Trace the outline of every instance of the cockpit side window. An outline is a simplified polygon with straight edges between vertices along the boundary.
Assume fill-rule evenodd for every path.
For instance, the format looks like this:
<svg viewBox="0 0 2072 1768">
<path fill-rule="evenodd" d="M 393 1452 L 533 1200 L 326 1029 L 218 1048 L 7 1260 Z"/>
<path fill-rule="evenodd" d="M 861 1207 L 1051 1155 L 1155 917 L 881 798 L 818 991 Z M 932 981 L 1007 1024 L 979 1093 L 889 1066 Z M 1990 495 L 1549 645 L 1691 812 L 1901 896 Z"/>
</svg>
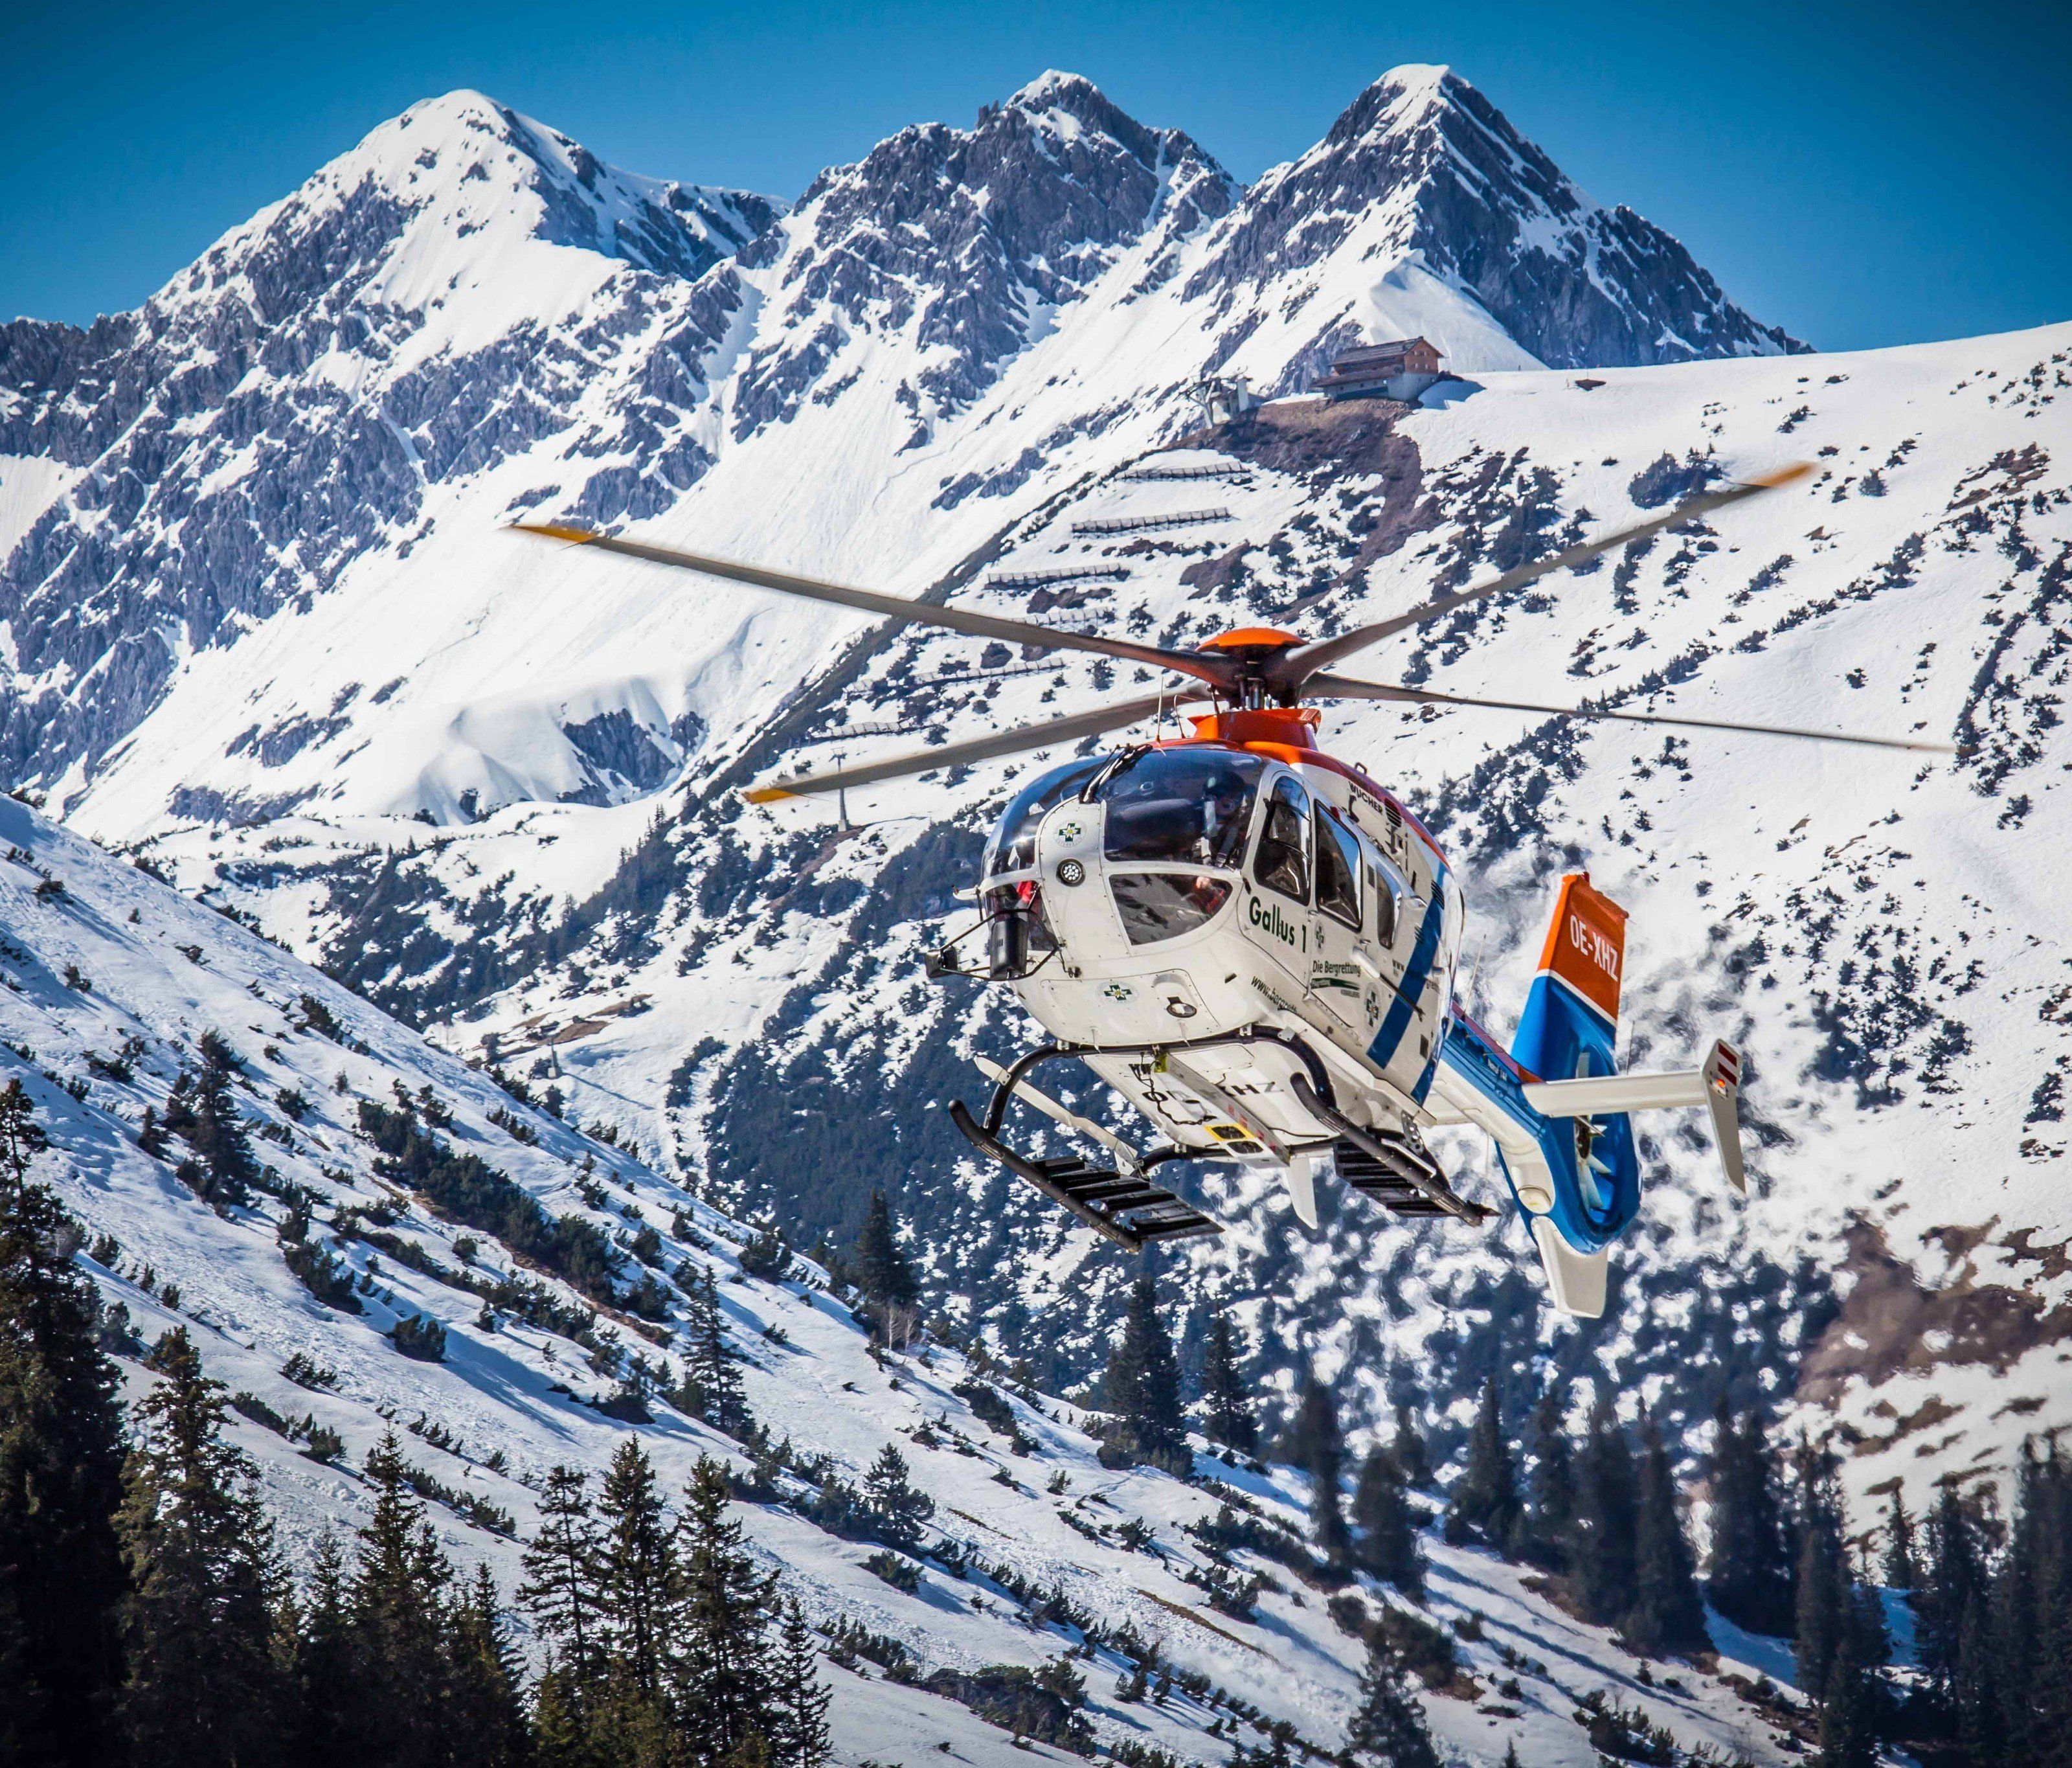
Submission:
<svg viewBox="0 0 2072 1768">
<path fill-rule="evenodd" d="M 1369 898 L 1373 905 L 1374 932 L 1378 943 L 1384 948 L 1393 944 L 1397 930 L 1400 901 L 1404 888 L 1399 876 L 1388 863 L 1369 854 L 1366 857 L 1366 874 Z"/>
<path fill-rule="evenodd" d="M 1306 905 L 1309 893 L 1311 814 L 1308 793 L 1297 779 L 1285 775 L 1275 780 L 1269 795 L 1253 867 L 1255 879 L 1263 886 Z"/>
<path fill-rule="evenodd" d="M 1078 788 L 1110 758 L 1097 756 L 1071 763 L 1046 772 L 1023 788 L 1009 804 L 987 845 L 983 875 L 988 877 L 1030 870 L 1035 863 L 1034 847 L 1037 829 L 1046 812 Z"/>
<path fill-rule="evenodd" d="M 1358 930 L 1361 923 L 1359 877 L 1361 857 L 1356 839 L 1326 807 L 1319 804 L 1316 812 L 1316 882 L 1318 908 L 1349 927 Z"/>
</svg>

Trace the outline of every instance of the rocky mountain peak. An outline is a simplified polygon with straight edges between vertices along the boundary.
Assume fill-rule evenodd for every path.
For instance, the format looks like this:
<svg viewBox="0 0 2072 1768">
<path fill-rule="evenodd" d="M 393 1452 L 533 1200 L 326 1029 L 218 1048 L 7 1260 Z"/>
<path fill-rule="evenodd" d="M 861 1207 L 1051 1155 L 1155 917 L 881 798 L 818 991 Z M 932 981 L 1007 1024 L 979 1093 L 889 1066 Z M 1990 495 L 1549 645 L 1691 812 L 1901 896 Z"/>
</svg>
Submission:
<svg viewBox="0 0 2072 1768">
<path fill-rule="evenodd" d="M 1443 65 L 1408 64 L 1391 70 L 1363 90 L 1309 152 L 1265 174 L 1250 190 L 1208 264 L 1192 279 L 1192 292 L 1318 271 L 1347 249 L 1368 265 L 1393 257 L 1473 297 L 1511 338 L 1542 363 L 1556 367 L 1635 365 L 1727 355 L 1773 354 L 1807 347 L 1733 305 L 1677 240 L 1625 208 L 1607 209 L 1589 196 L 1472 84 Z"/>
<path fill-rule="evenodd" d="M 860 333 L 909 334 L 912 347 L 929 359 L 906 384 L 922 434 L 931 415 L 964 405 L 1029 339 L 1038 311 L 1074 302 L 1126 251 L 1148 240 L 1153 249 L 1226 212 L 1235 195 L 1228 176 L 1182 131 L 1152 129 L 1128 117 L 1083 76 L 1051 72 L 982 111 L 970 131 L 934 123 L 907 128 L 881 143 L 857 163 L 824 172 L 804 195 L 783 239 L 771 235 L 742 257 L 753 268 L 780 262 L 788 335 L 748 365 L 734 408 L 738 435 L 789 414 Z"/>
<path fill-rule="evenodd" d="M 610 167 L 571 138 L 474 91 L 430 99 L 379 126 L 290 194 L 224 236 L 136 312 L 85 332 L 27 324 L 0 330 L 0 367 L 16 397 L 0 405 L 0 454 L 41 454 L 76 471 L 0 561 L 0 613 L 14 636 L 15 691 L 0 722 L 0 750 L 10 769 L 88 767 L 171 676 L 180 649 L 220 643 L 295 598 L 329 588 L 347 563 L 408 530 L 429 483 L 478 472 L 566 426 L 575 390 L 594 381 L 601 351 L 780 216 L 782 206 L 760 196 L 647 179 Z M 68 690 L 84 676 L 105 680 L 125 711 Z"/>
<path fill-rule="evenodd" d="M 750 193 L 692 186 L 630 174 L 605 163 L 582 144 L 479 92 L 464 88 L 421 101 L 379 127 L 325 167 L 286 202 L 263 213 L 230 239 L 265 237 L 278 221 L 331 203 L 359 205 L 386 201 L 462 240 L 487 229 L 512 231 L 542 243 L 590 249 L 659 273 L 693 277 L 740 248 L 783 212 L 783 204 Z"/>
</svg>

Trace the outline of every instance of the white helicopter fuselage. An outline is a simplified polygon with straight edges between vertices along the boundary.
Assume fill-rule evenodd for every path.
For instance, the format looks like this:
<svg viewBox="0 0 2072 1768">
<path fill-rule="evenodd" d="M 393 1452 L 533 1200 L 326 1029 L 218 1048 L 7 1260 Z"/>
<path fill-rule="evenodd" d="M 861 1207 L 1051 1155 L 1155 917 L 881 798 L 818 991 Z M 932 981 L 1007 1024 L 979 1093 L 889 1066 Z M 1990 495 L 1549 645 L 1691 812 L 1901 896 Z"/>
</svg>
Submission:
<svg viewBox="0 0 2072 1768">
<path fill-rule="evenodd" d="M 1465 912 L 1462 894 L 1432 839 L 1390 795 L 1324 759 L 1287 760 L 1207 744 L 1168 746 L 1135 763 L 1091 803 L 1074 791 L 1041 814 L 1018 867 L 986 884 L 1034 883 L 1054 953 L 1035 952 L 1032 969 L 1013 985 L 1032 1015 L 1133 1102 L 1174 1145 L 1287 1166 L 1302 1145 L 1329 1144 L 1336 1131 L 1305 1107 L 1289 1083 L 1307 1069 L 1298 1046 L 1322 1063 L 1337 1108 L 1367 1126 L 1412 1135 L 1436 1118 L 1424 1108 L 1445 1034 Z M 1186 776 L 1231 754 L 1251 779 L 1242 837 L 1212 843 L 1213 854 L 1174 861 L 1170 841 L 1134 842 L 1126 825 L 1133 775 L 1162 769 Z"/>
<path fill-rule="evenodd" d="M 1007 1068 L 979 1063 L 998 1088 L 982 1121 L 955 1102 L 951 1114 L 973 1144 L 1110 1236 L 1134 1247 L 1153 1238 L 1220 1231 L 1206 1215 L 1147 1176 L 1165 1162 L 1208 1157 L 1279 1170 L 1302 1222 L 1317 1227 L 1316 1178 L 1326 1172 L 1397 1213 L 1486 1220 L 1489 1209 L 1457 1194 L 1423 1135 L 1434 1125 L 1474 1125 L 1494 1142 L 1511 1199 L 1527 1220 L 1557 1307 L 1590 1316 L 1605 1304 L 1605 1248 L 1638 1210 L 1639 1174 L 1630 1116 L 1634 1111 L 1706 1107 L 1729 1184 L 1743 1185 L 1737 1126 L 1739 1053 L 1720 1041 L 1700 1068 L 1665 1074 L 1620 1074 L 1615 1046 L 1626 912 L 1577 873 L 1561 880 L 1540 968 L 1508 1051 L 1455 1005 L 1452 991 L 1466 910 L 1462 890 L 1429 833 L 1383 787 L 1309 745 L 1301 709 L 1243 714 L 1272 738 L 1224 742 L 1214 727 L 1193 739 L 1084 759 L 1039 776 L 1011 800 L 985 848 L 979 890 L 992 979 L 1007 981 L 1054 1040 Z M 1031 1067 L 1063 1055 L 1081 1059 L 1156 1125 L 1164 1145 L 1140 1149 L 1030 1084 Z M 1023 1153 L 1002 1138 L 1005 1106 L 1016 1097 L 1117 1158 L 1112 1172 L 1070 1157 Z"/>
</svg>

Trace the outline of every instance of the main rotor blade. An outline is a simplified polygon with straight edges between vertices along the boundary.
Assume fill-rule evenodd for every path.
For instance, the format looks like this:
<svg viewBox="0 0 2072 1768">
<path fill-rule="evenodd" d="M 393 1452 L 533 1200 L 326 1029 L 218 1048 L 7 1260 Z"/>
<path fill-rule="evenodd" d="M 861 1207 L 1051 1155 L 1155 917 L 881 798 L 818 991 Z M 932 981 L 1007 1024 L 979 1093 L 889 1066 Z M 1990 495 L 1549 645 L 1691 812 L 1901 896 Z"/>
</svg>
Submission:
<svg viewBox="0 0 2072 1768">
<path fill-rule="evenodd" d="M 1168 650 L 1100 635 L 1059 630 L 953 606 L 935 605 L 613 537 L 585 528 L 550 524 L 515 524 L 513 531 L 586 545 L 661 565 L 688 569 L 802 598 L 880 615 L 896 622 L 923 624 L 1042 649 L 1090 652 L 1186 673 L 1220 688 L 1228 687 L 1234 672 L 1223 659 Z"/>
<path fill-rule="evenodd" d="M 1617 547 L 1649 537 L 1671 527 L 1808 476 L 1814 468 L 1803 462 L 1749 482 L 1688 500 L 1663 516 L 1601 537 L 1581 542 L 1539 561 L 1517 567 L 1482 585 L 1434 599 L 1410 611 L 1329 639 L 1285 652 L 1268 664 L 1268 679 L 1273 687 L 1291 696 L 1318 672 L 1383 639 L 1468 604 L 1507 593 L 1555 572 L 1577 565 Z"/>
<path fill-rule="evenodd" d="M 1186 692 L 1120 703 L 1037 725 L 1018 726 L 962 743 L 942 746 L 852 767 L 782 779 L 745 790 L 742 796 L 750 803 L 763 804 L 989 759 L 1120 729 L 1156 714 L 1163 707 L 1210 697 L 1202 693 Z"/>
<path fill-rule="evenodd" d="M 1305 692 L 1313 697 L 1358 699 L 1421 705 L 1512 710 L 1569 719 L 1616 722 L 1770 735 L 1899 750 L 1945 754 L 1959 754 L 1956 746 L 1935 742 L 1702 718 L 1558 706 L 1444 693 L 1390 685 L 1365 682 L 1328 674 L 1311 678 Z"/>
</svg>

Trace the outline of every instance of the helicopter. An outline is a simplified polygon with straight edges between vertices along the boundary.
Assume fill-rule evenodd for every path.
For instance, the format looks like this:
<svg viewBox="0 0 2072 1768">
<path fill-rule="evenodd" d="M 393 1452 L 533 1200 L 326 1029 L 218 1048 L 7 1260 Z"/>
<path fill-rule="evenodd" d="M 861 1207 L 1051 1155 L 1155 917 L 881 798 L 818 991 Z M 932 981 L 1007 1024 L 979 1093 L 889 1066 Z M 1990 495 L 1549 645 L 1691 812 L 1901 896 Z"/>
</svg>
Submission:
<svg viewBox="0 0 2072 1768">
<path fill-rule="evenodd" d="M 1339 675 L 1337 664 L 1387 638 L 1809 475 L 1803 463 L 1688 497 L 1665 512 L 1327 639 L 1242 626 L 1186 651 L 885 594 L 559 524 L 515 524 L 520 531 L 818 602 L 1040 651 L 1088 652 L 1178 674 L 1186 687 L 915 752 L 763 781 L 744 791 L 752 804 L 835 794 L 882 782 L 1101 737 L 1188 706 L 1189 734 L 1086 754 L 1046 771 L 1013 793 L 982 850 L 973 920 L 927 960 L 928 975 L 1008 985 L 1049 1037 L 1006 1066 L 978 1059 L 993 1092 L 981 1112 L 952 1100 L 947 1112 L 971 1145 L 1106 1238 L 1133 1249 L 1224 1231 L 1157 1174 L 1170 1164 L 1221 1161 L 1278 1174 L 1299 1221 L 1316 1230 L 1318 1185 L 1335 1181 L 1397 1215 L 1483 1226 L 1496 1211 L 1461 1194 L 1426 1132 L 1468 1125 L 1488 1137 L 1511 1201 L 1526 1223 L 1557 1310 L 1589 1318 L 1605 1310 L 1610 1246 L 1638 1217 L 1642 1182 L 1634 1113 L 1702 1109 L 1727 1185 L 1746 1194 L 1738 1115 L 1742 1054 L 1719 1038 L 1692 1068 L 1622 1073 L 1616 1053 L 1627 913 L 1581 872 L 1560 880 L 1538 968 L 1508 1045 L 1470 1015 L 1455 992 L 1468 907 L 1462 878 L 1414 812 L 1379 782 L 1318 746 L 1319 701 L 1510 709 L 1564 719 L 1672 726 L 1951 754 L 1942 743 L 1666 714 L 1466 697 Z M 1141 1147 L 1038 1088 L 1031 1075 L 1056 1060 L 1079 1061 L 1137 1109 L 1161 1140 Z M 1068 1133 L 1075 1149 L 1041 1155 L 1009 1140 L 1007 1113 L 1018 1101 Z"/>
</svg>

